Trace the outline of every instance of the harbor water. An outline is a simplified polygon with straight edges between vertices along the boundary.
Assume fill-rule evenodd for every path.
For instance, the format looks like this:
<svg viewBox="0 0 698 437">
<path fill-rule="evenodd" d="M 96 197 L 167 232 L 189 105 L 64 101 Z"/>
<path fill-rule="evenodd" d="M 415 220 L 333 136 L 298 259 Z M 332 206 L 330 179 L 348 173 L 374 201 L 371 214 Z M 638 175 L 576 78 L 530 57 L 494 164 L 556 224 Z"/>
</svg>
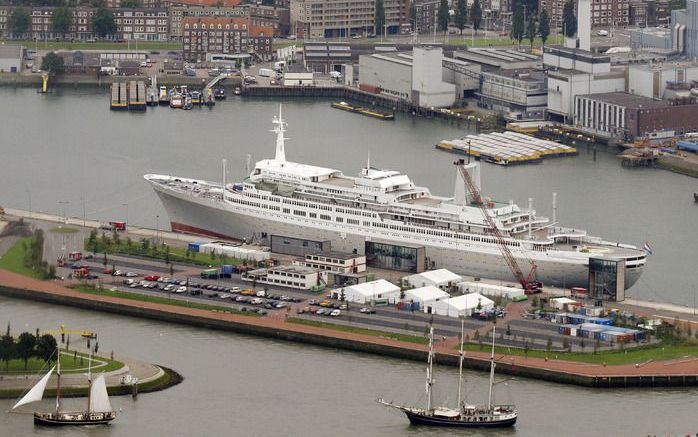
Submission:
<svg viewBox="0 0 698 437">
<path fill-rule="evenodd" d="M 75 328 L 88 328 L 98 333 L 100 352 L 121 354 L 171 367 L 186 378 L 181 384 L 162 392 L 141 394 L 134 400 L 127 396 L 110 398 L 119 416 L 109 427 L 48 429 L 34 428 L 30 416 L 5 413 L 15 400 L 0 400 L 0 435 L 17 437 L 30 435 L 110 437 L 191 436 L 305 436 L 309 437 L 374 436 L 597 436 L 694 435 L 698 430 L 695 414 L 695 399 L 698 389 L 616 390 L 595 390 L 498 375 L 495 400 L 499 403 L 516 402 L 520 415 L 515 428 L 498 430 L 451 430 L 409 426 L 405 417 L 376 403 L 378 397 L 405 403 L 423 405 L 425 364 L 369 355 L 290 343 L 17 300 L 0 297 L 0 327 L 10 322 L 13 332 L 53 329 L 60 324 Z M 437 366 L 435 393 L 437 404 L 453 402 L 456 396 L 458 375 L 457 369 Z M 484 402 L 487 398 L 487 373 L 466 371 L 465 391 L 469 402 Z M 84 399 L 65 399 L 65 406 L 83 406 Z M 38 403 L 41 410 L 53 408 L 52 399 Z M 82 341 L 71 338 L 71 344 Z M 32 412 L 32 406 L 22 408 Z"/>
<path fill-rule="evenodd" d="M 4 123 L 0 133 L 0 205 L 35 210 L 81 217 L 84 209 L 88 219 L 122 220 L 146 226 L 165 228 L 170 224 L 154 192 L 142 178 L 144 173 L 161 173 L 216 180 L 221 180 L 221 158 L 228 159 L 228 180 L 244 178 L 248 153 L 252 162 L 274 155 L 274 136 L 269 132 L 272 116 L 278 112 L 279 101 L 233 98 L 218 103 L 215 107 L 183 111 L 163 107 L 149 108 L 146 113 L 110 112 L 108 91 L 62 89 L 51 95 L 39 95 L 32 89 L 0 88 L 0 118 Z M 502 167 L 483 163 L 482 182 L 485 195 L 504 202 L 511 199 L 524 208 L 531 196 L 540 215 L 552 216 L 552 192 L 558 193 L 558 221 L 565 226 L 582 228 L 609 241 L 620 241 L 641 246 L 648 240 L 653 250 L 642 277 L 627 294 L 635 298 L 694 306 L 698 284 L 695 262 L 698 243 L 698 209 L 691 194 L 698 188 L 698 180 L 656 169 L 623 169 L 611 151 L 579 149 L 579 156 L 546 160 L 542 164 Z M 370 152 L 372 166 L 397 169 L 409 174 L 417 184 L 427 186 L 436 194 L 452 196 L 455 174 L 452 162 L 460 156 L 436 150 L 434 146 L 441 140 L 461 137 L 468 133 L 467 126 L 431 119 L 416 119 L 401 113 L 393 124 L 330 108 L 330 101 L 284 100 L 284 116 L 288 122 L 287 159 L 337 168 L 348 174 L 357 174 Z"/>
</svg>

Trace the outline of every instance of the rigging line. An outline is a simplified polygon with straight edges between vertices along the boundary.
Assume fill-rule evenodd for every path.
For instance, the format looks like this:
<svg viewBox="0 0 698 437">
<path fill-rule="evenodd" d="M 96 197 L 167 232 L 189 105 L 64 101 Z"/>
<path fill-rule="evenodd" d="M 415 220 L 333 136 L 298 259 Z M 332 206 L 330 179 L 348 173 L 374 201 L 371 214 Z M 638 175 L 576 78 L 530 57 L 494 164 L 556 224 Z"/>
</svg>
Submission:
<svg viewBox="0 0 698 437">
<path fill-rule="evenodd" d="M 34 373 L 29 385 L 25 388 L 23 392 L 16 398 L 14 403 L 20 399 L 27 394 L 30 389 L 34 386 L 37 379 L 41 379 L 42 375 L 48 364 L 48 362 L 44 362 L 43 366 L 39 370 L 39 371 Z M 54 350 L 51 355 L 49 359 L 53 358 L 56 353 L 56 350 Z"/>
</svg>

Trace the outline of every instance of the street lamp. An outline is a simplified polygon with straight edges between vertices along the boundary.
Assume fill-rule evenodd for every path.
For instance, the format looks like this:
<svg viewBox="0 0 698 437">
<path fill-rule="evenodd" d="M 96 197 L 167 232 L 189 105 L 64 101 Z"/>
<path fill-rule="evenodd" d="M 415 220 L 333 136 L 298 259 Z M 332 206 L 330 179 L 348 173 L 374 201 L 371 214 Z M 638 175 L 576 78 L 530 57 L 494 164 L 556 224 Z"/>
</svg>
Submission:
<svg viewBox="0 0 698 437">
<path fill-rule="evenodd" d="M 159 243 L 159 215 L 156 215 L 156 242 Z"/>
<path fill-rule="evenodd" d="M 57 203 L 62 205 L 63 209 L 64 224 L 67 224 L 67 218 L 66 209 L 66 205 L 70 203 L 67 201 L 58 201 Z"/>
<path fill-rule="evenodd" d="M 80 199 L 82 203 L 83 221 L 83 227 L 87 226 L 86 225 L 86 220 L 85 203 L 85 199 L 84 197 L 80 197 Z"/>
<path fill-rule="evenodd" d="M 121 205 L 125 207 L 126 214 L 125 215 L 125 222 L 128 223 L 129 221 L 129 216 L 128 203 L 124 203 Z"/>
<path fill-rule="evenodd" d="M 31 191 L 30 189 L 26 189 L 27 194 L 28 194 L 29 212 L 29 217 L 32 218 L 32 210 L 31 195 Z"/>
</svg>

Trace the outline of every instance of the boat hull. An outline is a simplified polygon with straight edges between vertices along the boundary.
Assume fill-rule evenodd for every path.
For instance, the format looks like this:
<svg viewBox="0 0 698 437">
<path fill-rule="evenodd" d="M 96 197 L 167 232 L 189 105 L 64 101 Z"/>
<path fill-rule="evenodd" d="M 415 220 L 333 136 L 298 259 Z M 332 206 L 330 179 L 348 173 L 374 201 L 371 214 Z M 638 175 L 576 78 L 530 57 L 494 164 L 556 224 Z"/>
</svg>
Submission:
<svg viewBox="0 0 698 437">
<path fill-rule="evenodd" d="M 116 417 L 114 413 L 88 413 L 84 412 L 66 413 L 34 413 L 34 424 L 41 426 L 75 426 L 98 425 L 105 425 L 110 423 Z"/>
<path fill-rule="evenodd" d="M 416 425 L 439 427 L 464 428 L 501 428 L 514 426 L 518 417 L 509 418 L 490 422 L 471 422 L 460 420 L 424 415 L 408 411 L 404 411 L 411 424 Z"/>
<path fill-rule="evenodd" d="M 295 221 L 281 221 L 247 214 L 236 206 L 167 190 L 153 183 L 154 188 L 169 216 L 172 231 L 216 238 L 225 238 L 250 242 L 264 234 L 300 238 L 316 241 L 331 241 L 332 249 L 350 253 L 355 250 L 359 253 L 364 254 L 366 241 L 387 241 L 392 244 L 415 244 L 389 240 L 383 235 L 370 236 L 353 234 L 346 227 L 342 231 L 324 230 L 302 225 Z M 498 279 L 515 285 L 516 281 L 501 254 L 451 249 L 424 244 L 426 257 L 429 261 L 429 268 L 444 268 L 460 274 L 476 277 Z M 538 279 L 546 285 L 565 287 L 588 287 L 588 265 L 580 261 L 549 260 L 542 258 L 536 260 Z M 626 288 L 631 287 L 641 275 L 643 266 L 625 270 Z"/>
</svg>

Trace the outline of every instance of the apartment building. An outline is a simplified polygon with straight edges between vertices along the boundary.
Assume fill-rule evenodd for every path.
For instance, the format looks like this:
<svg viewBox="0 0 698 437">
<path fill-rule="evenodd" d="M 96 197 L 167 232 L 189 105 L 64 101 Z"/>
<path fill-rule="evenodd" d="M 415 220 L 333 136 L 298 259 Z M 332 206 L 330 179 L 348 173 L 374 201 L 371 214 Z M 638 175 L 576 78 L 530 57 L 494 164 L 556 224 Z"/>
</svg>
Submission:
<svg viewBox="0 0 698 437">
<path fill-rule="evenodd" d="M 409 0 L 384 0 L 385 20 L 385 29 L 375 29 L 375 0 L 292 0 L 290 6 L 291 32 L 302 38 L 309 39 L 347 37 L 351 35 L 378 34 L 393 34 L 409 32 L 410 28 L 409 17 Z"/>
<path fill-rule="evenodd" d="M 113 11 L 117 28 L 117 39 L 132 40 L 161 41 L 165 41 L 169 39 L 169 23 L 168 12 L 164 9 L 142 8 L 136 9 L 117 9 Z"/>
<path fill-rule="evenodd" d="M 185 60 L 192 62 L 201 62 L 205 60 L 207 53 L 222 54 L 233 54 L 248 55 L 263 60 L 270 60 L 272 56 L 273 29 L 268 26 L 252 26 L 250 19 L 231 17 L 185 17 L 182 21 L 183 31 L 182 39 L 183 43 L 183 56 Z"/>
<path fill-rule="evenodd" d="M 592 27 L 600 27 L 627 26 L 630 22 L 630 0 L 593 0 L 591 4 L 591 23 Z M 550 18 L 551 27 L 562 27 L 562 19 L 565 0 L 540 0 L 539 9 L 546 9 Z"/>
<path fill-rule="evenodd" d="M 169 10 L 170 16 L 170 39 L 177 40 L 181 40 L 183 32 L 182 21 L 184 17 L 218 17 L 233 18 L 237 17 L 242 18 L 249 19 L 252 26 L 268 26 L 273 28 L 274 36 L 288 35 L 289 25 L 289 10 L 287 9 L 270 6 L 245 4 L 236 6 L 225 7 L 198 5 L 177 5 L 171 6 Z"/>
</svg>

